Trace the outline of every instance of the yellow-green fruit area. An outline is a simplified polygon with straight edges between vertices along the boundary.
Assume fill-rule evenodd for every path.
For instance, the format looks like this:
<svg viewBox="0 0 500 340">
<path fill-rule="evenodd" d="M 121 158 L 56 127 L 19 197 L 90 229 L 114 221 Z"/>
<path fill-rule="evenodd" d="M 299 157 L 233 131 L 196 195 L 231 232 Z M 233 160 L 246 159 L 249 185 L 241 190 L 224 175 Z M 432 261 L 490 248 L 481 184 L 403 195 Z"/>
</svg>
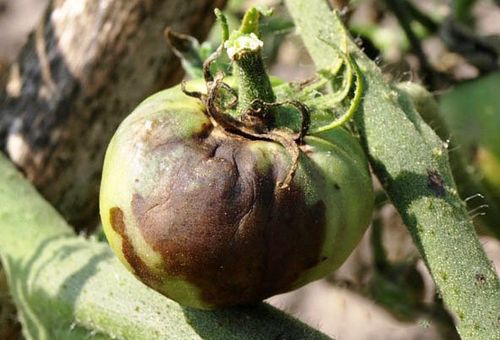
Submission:
<svg viewBox="0 0 500 340">
<path fill-rule="evenodd" d="M 177 87 L 159 93 L 147 99 L 123 121 L 109 145 L 105 159 L 100 198 L 100 210 L 105 232 L 112 248 L 129 270 L 147 285 L 183 305 L 207 309 L 254 302 L 298 287 L 328 274 L 343 262 L 358 242 L 370 220 L 373 204 L 373 192 L 367 163 L 358 142 L 342 127 L 313 136 L 306 136 L 301 151 L 298 169 L 289 187 L 284 189 L 279 186 L 289 171 L 291 160 L 289 152 L 281 145 L 270 141 L 252 140 L 226 132 L 212 124 L 201 101 L 187 96 Z"/>
</svg>

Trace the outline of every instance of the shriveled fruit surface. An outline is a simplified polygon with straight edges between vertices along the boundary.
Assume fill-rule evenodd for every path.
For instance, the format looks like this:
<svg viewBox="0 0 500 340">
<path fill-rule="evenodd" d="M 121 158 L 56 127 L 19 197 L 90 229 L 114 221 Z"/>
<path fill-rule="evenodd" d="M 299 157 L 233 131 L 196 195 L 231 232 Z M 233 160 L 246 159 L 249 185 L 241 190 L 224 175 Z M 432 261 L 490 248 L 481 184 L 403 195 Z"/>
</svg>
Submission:
<svg viewBox="0 0 500 340">
<path fill-rule="evenodd" d="M 177 87 L 159 93 L 144 101 L 119 127 L 106 153 L 101 192 L 101 214 L 106 233 L 114 250 L 130 270 L 148 285 L 185 305 L 202 308 L 208 308 L 254 302 L 295 288 L 326 275 L 342 263 L 359 240 L 370 218 L 373 202 L 371 183 L 366 161 L 356 140 L 343 127 L 305 137 L 300 149 L 298 168 L 288 187 L 281 187 L 291 165 L 291 156 L 283 146 L 275 142 L 250 139 L 227 132 L 219 126 L 214 126 L 206 114 L 204 105 L 198 100 L 187 96 Z"/>
</svg>

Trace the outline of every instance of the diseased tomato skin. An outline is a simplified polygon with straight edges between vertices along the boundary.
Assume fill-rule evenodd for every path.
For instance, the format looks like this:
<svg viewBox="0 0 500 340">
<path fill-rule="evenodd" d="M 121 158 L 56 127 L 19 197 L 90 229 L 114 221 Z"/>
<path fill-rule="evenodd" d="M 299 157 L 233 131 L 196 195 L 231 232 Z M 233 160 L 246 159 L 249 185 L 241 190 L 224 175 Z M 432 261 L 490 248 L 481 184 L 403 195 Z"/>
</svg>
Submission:
<svg viewBox="0 0 500 340">
<path fill-rule="evenodd" d="M 373 192 L 367 162 L 357 141 L 342 128 L 305 137 L 298 169 L 289 188 L 281 190 L 277 185 L 286 175 L 290 165 L 290 154 L 280 145 L 273 142 L 247 139 L 225 133 L 220 127 L 214 127 L 206 115 L 201 101 L 184 95 L 178 86 L 161 92 L 145 100 L 119 127 L 108 148 L 105 159 L 100 197 L 100 211 L 105 233 L 113 250 L 130 271 L 152 288 L 186 306 L 207 309 L 255 302 L 276 294 L 291 290 L 328 274 L 343 262 L 360 239 L 370 219 L 373 206 Z M 197 82 L 192 82 L 191 87 L 203 86 Z"/>
</svg>

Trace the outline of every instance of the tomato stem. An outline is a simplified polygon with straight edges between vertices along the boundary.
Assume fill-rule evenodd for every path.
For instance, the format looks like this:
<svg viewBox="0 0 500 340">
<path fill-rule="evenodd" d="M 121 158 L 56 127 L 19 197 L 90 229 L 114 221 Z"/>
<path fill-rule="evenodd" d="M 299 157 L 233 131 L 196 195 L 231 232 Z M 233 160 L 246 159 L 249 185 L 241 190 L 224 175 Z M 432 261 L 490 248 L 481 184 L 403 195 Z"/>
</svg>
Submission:
<svg viewBox="0 0 500 340">
<path fill-rule="evenodd" d="M 448 161 L 447 146 L 421 118 L 410 97 L 385 83 L 380 69 L 362 53 L 353 41 L 349 40 L 347 50 L 360 67 L 365 88 L 360 104 L 360 108 L 354 117 L 354 123 L 374 172 L 402 217 L 435 281 L 441 296 L 448 309 L 457 316 L 457 328 L 462 339 L 499 339 L 500 283 L 493 267 L 484 252 L 464 203 L 459 197 Z M 286 0 L 286 5 L 304 41 L 306 47 L 318 69 L 328 69 L 339 57 L 339 46 L 338 37 L 343 35 L 345 30 L 339 15 L 331 10 L 326 0 Z M 331 48 L 330 44 L 336 44 L 337 48 Z"/>
<path fill-rule="evenodd" d="M 238 105 L 237 112 L 242 113 L 252 106 L 251 105 L 254 100 L 259 99 L 265 102 L 270 103 L 275 102 L 276 98 L 274 93 L 268 76 L 266 72 L 260 52 L 254 53 L 245 53 L 239 60 L 235 61 L 235 73 L 238 83 Z"/>
<path fill-rule="evenodd" d="M 228 56 L 234 63 L 234 74 L 237 80 L 238 86 L 238 102 L 237 113 L 240 115 L 247 111 L 255 100 L 259 100 L 267 103 L 271 103 L 275 102 L 276 98 L 272 88 L 271 83 L 265 68 L 261 53 L 263 43 L 259 38 L 259 21 L 260 15 L 269 15 L 271 11 L 267 11 L 254 7 L 246 12 L 239 30 L 232 32 L 229 38 L 224 45 L 227 51 Z"/>
</svg>

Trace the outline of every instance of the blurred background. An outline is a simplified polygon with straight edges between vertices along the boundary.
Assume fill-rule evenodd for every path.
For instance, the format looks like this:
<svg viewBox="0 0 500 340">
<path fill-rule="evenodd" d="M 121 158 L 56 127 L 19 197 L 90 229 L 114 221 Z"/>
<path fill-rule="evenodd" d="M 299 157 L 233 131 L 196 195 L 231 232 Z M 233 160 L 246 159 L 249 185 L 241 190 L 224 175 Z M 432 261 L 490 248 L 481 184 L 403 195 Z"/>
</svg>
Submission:
<svg viewBox="0 0 500 340">
<path fill-rule="evenodd" d="M 335 0 L 330 3 L 340 11 L 351 34 L 367 55 L 379 65 L 387 80 L 405 86 L 413 92 L 421 114 L 449 146 L 450 157 L 461 196 L 466 200 L 486 252 L 500 273 L 500 2 L 491 0 Z M 115 67 L 118 57 L 75 66 L 69 60 L 65 68 L 79 83 L 69 94 L 63 91 L 76 81 L 55 72 L 58 55 L 47 43 L 45 54 L 40 52 L 38 35 L 49 37 L 49 22 L 56 20 L 55 10 L 65 13 L 86 13 L 85 1 L 55 1 L 50 9 L 48 0 L 0 0 L 0 126 L 1 148 L 39 189 L 78 230 L 86 234 L 99 233 L 96 206 L 87 202 L 96 197 L 100 166 L 103 152 L 91 155 L 77 151 L 82 140 L 75 139 L 75 133 L 86 129 L 80 120 L 71 118 L 63 108 L 84 117 L 96 142 L 86 148 L 101 150 L 100 136 L 114 130 L 115 126 L 146 93 L 178 82 L 184 76 L 178 63 L 175 70 L 161 71 L 150 87 L 129 103 L 124 103 L 123 96 L 112 97 L 116 102 L 112 108 L 121 112 L 114 120 L 100 120 L 98 112 L 111 110 L 109 106 L 100 104 L 94 93 L 107 90 L 109 81 L 124 91 L 134 91 L 121 84 L 135 77 L 133 72 L 125 73 L 141 56 L 135 57 L 126 46 L 116 74 L 94 70 Z M 357 248 L 343 266 L 328 277 L 290 293 L 271 298 L 268 302 L 338 339 L 457 339 L 453 317 L 446 311 L 430 277 L 404 225 L 379 186 L 375 183 L 377 192 L 376 208 L 372 225 Z M 314 67 L 298 36 L 282 2 L 277 0 L 228 0 L 226 10 L 230 25 L 234 25 L 250 5 L 260 4 L 275 8 L 274 15 L 263 20 L 261 30 L 265 43 L 265 60 L 271 73 L 288 81 L 302 81 L 314 77 Z M 180 28 L 207 43 L 199 47 L 200 55 L 218 46 L 220 31 L 210 20 L 186 16 L 181 22 L 190 22 L 190 26 Z M 10 304 L 5 281 L 0 271 L 0 339 L 20 338 L 14 307 Z M 103 35 L 101 52 L 106 56 L 106 42 L 113 41 L 112 48 L 119 49 L 120 33 L 114 37 L 100 30 Z M 150 59 L 147 66 L 161 70 L 174 58 L 163 56 Z M 54 89 L 44 83 L 44 55 L 52 72 Z M 61 179 L 54 185 L 49 183 L 64 171 L 81 179 Z M 61 141 L 71 141 L 72 149 L 65 149 L 54 159 Z M 47 118 L 36 118 L 40 111 L 49 117 L 63 115 L 64 119 L 55 123 Z M 67 47 L 58 46 L 63 52 L 78 39 L 78 32 L 74 32 Z M 88 161 L 96 166 L 77 171 L 72 169 Z M 67 104 L 68 98 L 82 103 L 88 110 Z M 155 23 L 152 13 L 145 11 L 140 18 Z M 75 182 L 89 183 L 90 189 L 75 189 Z M 86 2 L 112 7 L 112 0 Z M 103 78 L 101 87 L 95 89 L 88 85 Z M 137 21 L 124 24 L 133 34 Z M 38 53 L 38 64 L 32 67 L 33 53 Z M 406 82 L 423 85 L 430 94 Z M 166 52 L 167 43 L 153 45 Z M 43 151 L 46 144 L 51 146 L 50 152 Z M 59 36 L 58 44 L 67 41 Z M 211 9 L 204 16 L 212 17 Z M 39 98 L 33 102 L 33 92 Z"/>
</svg>

